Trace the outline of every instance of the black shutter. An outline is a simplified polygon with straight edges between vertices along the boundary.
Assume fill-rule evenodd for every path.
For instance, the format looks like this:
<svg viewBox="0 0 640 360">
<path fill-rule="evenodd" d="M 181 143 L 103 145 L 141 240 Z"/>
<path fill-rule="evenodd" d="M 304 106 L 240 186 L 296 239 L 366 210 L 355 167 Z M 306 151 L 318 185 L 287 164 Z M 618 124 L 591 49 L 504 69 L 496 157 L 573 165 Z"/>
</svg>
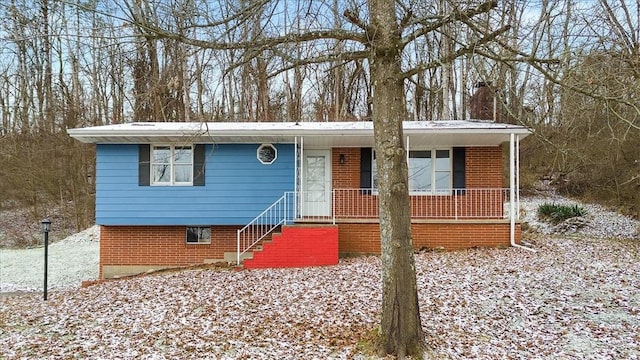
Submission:
<svg viewBox="0 0 640 360">
<path fill-rule="evenodd" d="M 360 171 L 360 189 L 371 189 L 372 185 L 372 148 L 361 148 Z"/>
<path fill-rule="evenodd" d="M 150 145 L 146 144 L 139 144 L 139 186 L 150 186 Z"/>
<path fill-rule="evenodd" d="M 452 152 L 453 160 L 453 189 L 462 189 L 466 188 L 465 171 L 465 152 L 466 148 L 462 147 L 454 147 Z"/>
<path fill-rule="evenodd" d="M 205 144 L 195 144 L 194 147 L 194 153 L 193 176 L 193 186 L 205 186 Z"/>
</svg>

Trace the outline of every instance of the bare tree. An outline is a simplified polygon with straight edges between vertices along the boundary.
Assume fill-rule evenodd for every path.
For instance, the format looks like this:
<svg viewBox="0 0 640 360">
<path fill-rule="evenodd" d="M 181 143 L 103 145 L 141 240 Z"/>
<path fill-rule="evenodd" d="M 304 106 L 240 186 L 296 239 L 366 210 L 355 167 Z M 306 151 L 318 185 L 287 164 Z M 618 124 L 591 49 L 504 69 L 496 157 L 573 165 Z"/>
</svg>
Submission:
<svg viewBox="0 0 640 360">
<path fill-rule="evenodd" d="M 478 15 L 488 13 L 498 5 L 495 1 L 481 2 L 466 7 L 452 6 L 446 14 L 433 14 L 393 0 L 370 0 L 366 9 L 352 3 L 344 12 L 346 26 L 327 29 L 325 24 L 314 24 L 318 28 L 298 29 L 281 29 L 280 17 L 266 16 L 281 8 L 280 4 L 263 1 L 241 2 L 238 11 L 217 19 L 213 13 L 192 18 L 194 28 L 204 27 L 215 28 L 223 25 L 250 26 L 262 36 L 241 37 L 229 42 L 222 37 L 207 39 L 185 36 L 186 31 L 173 31 L 136 18 L 131 19 L 146 31 L 164 38 L 173 39 L 198 47 L 225 51 L 240 50 L 245 52 L 244 64 L 250 61 L 245 57 L 250 54 L 258 63 L 267 49 L 290 65 L 277 69 L 272 76 L 305 64 L 324 63 L 337 60 L 345 61 L 367 60 L 371 79 L 374 129 L 379 175 L 380 207 L 380 221 L 383 267 L 383 310 L 381 322 L 381 346 L 384 352 L 402 356 L 420 354 L 424 345 L 418 305 L 411 235 L 406 156 L 403 140 L 402 121 L 406 118 L 405 79 L 453 60 L 489 43 L 507 30 L 508 26 L 494 28 L 474 25 L 471 19 Z M 403 69 L 403 52 L 408 44 L 452 23 L 464 24 L 473 30 L 474 38 L 467 43 L 453 45 L 438 58 L 428 63 L 416 64 L 412 69 Z M 287 45 L 303 46 L 310 43 L 318 45 L 326 40 L 343 41 L 345 48 L 320 47 L 310 56 L 300 59 L 285 51 Z M 266 14 L 259 24 L 249 14 Z M 270 24 L 279 30 L 270 33 L 265 24 Z M 309 2 L 309 12 L 316 3 Z M 135 10 L 136 15 L 145 13 Z"/>
<path fill-rule="evenodd" d="M 2 51 L 10 57 L 0 59 L 0 157 L 0 190 L 29 204 L 45 196 L 61 203 L 72 198 L 79 206 L 76 223 L 90 223 L 91 170 L 92 152 L 83 146 L 69 146 L 62 133 L 65 127 L 117 123 L 135 120 L 165 121 L 315 119 L 372 119 L 375 127 L 377 159 L 380 176 L 381 231 L 384 289 L 381 335 L 383 351 L 400 355 L 418 353 L 422 343 L 411 247 L 405 156 L 401 120 L 408 119 L 464 118 L 469 111 L 465 100 L 478 80 L 493 83 L 512 119 L 537 128 L 529 149 L 532 167 L 563 174 L 577 192 L 595 181 L 605 184 L 600 196 L 633 203 L 639 209 L 637 153 L 640 110 L 638 95 L 640 39 L 638 2 L 600 1 L 580 4 L 575 0 L 509 1 L 498 4 L 493 0 L 419 2 L 402 0 L 340 1 L 241 0 L 205 1 L 130 0 L 125 2 L 105 0 L 74 3 L 45 0 L 8 0 L 0 6 L 5 21 L 0 25 L 3 36 Z M 47 168 L 57 177 L 54 185 L 37 182 L 41 171 L 26 166 Z M 76 162 L 40 162 L 37 154 L 45 153 Z M 72 179 L 61 170 L 83 174 Z M 34 189 L 45 189 L 44 194 L 34 195 Z M 18 146 L 27 140 L 29 147 Z"/>
</svg>

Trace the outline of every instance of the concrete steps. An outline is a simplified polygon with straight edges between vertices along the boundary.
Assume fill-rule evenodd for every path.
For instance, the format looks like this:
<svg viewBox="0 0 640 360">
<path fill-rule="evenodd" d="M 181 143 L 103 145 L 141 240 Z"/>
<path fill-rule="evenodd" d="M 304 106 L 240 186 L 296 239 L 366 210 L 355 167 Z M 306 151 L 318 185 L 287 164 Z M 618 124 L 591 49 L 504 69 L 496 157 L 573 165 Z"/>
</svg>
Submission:
<svg viewBox="0 0 640 360">
<path fill-rule="evenodd" d="M 237 260 L 237 252 L 225 252 L 224 255 L 224 261 L 235 264 Z M 240 261 L 242 262 L 245 260 L 249 259 L 253 259 L 254 256 L 253 251 L 250 251 L 246 252 L 240 256 Z"/>
<path fill-rule="evenodd" d="M 259 253 L 264 250 L 264 246 L 272 242 L 273 237 L 277 237 L 282 234 L 279 232 L 273 232 L 266 237 L 261 240 L 258 244 L 252 247 L 250 251 L 248 251 L 241 255 L 240 260 L 240 267 L 244 267 L 243 266 L 245 260 L 250 260 L 254 258 L 254 253 Z M 226 262 L 232 264 L 236 264 L 237 258 L 237 252 L 224 252 L 224 259 L 218 260 L 210 259 L 206 259 L 204 263 L 214 263 L 219 261 Z"/>
</svg>

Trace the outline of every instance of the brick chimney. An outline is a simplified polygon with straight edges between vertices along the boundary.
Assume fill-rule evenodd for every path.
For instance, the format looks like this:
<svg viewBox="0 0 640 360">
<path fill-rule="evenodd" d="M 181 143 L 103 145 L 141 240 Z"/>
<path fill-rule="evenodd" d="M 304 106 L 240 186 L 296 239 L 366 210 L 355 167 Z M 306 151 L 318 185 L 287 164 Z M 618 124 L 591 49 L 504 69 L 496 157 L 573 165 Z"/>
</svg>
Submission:
<svg viewBox="0 0 640 360">
<path fill-rule="evenodd" d="M 490 120 L 498 122 L 502 122 L 503 118 L 501 115 L 502 111 L 501 103 L 496 98 L 496 91 L 493 87 L 491 82 L 478 82 L 476 85 L 476 92 L 470 97 L 470 111 L 471 119 L 478 120 Z"/>
</svg>

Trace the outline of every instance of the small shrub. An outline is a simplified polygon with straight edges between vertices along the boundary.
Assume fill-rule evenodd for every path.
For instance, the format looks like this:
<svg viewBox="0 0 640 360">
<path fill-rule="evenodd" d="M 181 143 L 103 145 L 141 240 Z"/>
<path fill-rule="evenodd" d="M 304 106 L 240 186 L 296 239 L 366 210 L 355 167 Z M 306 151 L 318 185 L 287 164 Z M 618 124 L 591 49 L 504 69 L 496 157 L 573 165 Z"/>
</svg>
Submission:
<svg viewBox="0 0 640 360">
<path fill-rule="evenodd" d="M 538 210 L 537 212 L 539 217 L 544 218 L 549 217 L 554 213 L 557 208 L 558 205 L 554 204 L 546 203 L 544 203 L 538 206 Z"/>
<path fill-rule="evenodd" d="M 560 205 L 553 203 L 543 203 L 538 208 L 538 215 L 540 218 L 548 220 L 555 224 L 559 223 L 568 219 L 576 217 L 581 217 L 587 215 L 587 211 L 582 207 L 576 204 L 574 205 Z"/>
</svg>

